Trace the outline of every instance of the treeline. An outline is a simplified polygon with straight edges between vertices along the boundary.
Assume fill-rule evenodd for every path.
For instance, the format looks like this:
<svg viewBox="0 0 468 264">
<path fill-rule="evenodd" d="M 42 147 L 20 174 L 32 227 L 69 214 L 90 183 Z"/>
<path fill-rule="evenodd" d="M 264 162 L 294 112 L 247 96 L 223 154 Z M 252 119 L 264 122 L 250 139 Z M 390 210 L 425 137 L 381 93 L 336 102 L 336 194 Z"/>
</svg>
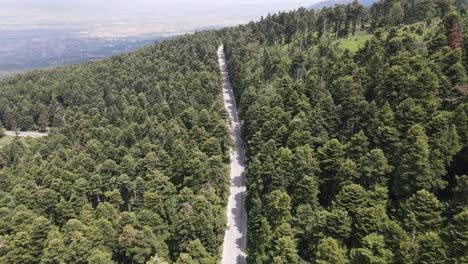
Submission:
<svg viewBox="0 0 468 264">
<path fill-rule="evenodd" d="M 230 144 L 221 94 L 221 82 L 216 52 L 219 41 L 212 32 L 202 32 L 165 41 L 133 53 L 117 56 L 101 61 L 43 71 L 36 71 L 0 80 L 0 121 L 8 129 L 30 129 L 54 127 L 47 138 L 24 142 L 18 140 L 0 149 L 0 263 L 147 263 L 216 263 L 225 230 L 225 209 L 228 191 L 228 149 Z"/>
<path fill-rule="evenodd" d="M 381 1 L 368 10 L 356 3 L 324 9 L 318 12 L 303 9 L 268 16 L 259 22 L 221 31 L 225 41 L 231 78 L 235 91 L 249 159 L 248 170 L 248 262 L 254 263 L 464 263 L 468 261 L 466 251 L 468 220 L 467 198 L 468 128 L 468 97 L 466 93 L 468 61 L 468 21 L 465 7 L 458 1 L 417 0 L 413 1 Z M 340 44 L 340 38 L 354 34 L 353 40 L 370 33 L 368 41 L 354 53 Z"/>
</svg>

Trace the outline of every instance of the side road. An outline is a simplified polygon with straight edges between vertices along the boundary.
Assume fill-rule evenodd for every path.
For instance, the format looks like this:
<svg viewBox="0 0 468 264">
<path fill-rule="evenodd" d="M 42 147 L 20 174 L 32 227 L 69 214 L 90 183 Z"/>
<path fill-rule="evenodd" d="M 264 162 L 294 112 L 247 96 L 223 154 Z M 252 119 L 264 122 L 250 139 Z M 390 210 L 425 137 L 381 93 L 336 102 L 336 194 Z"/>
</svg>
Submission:
<svg viewBox="0 0 468 264">
<path fill-rule="evenodd" d="M 28 137 L 37 138 L 46 136 L 48 135 L 44 133 L 32 132 L 19 132 L 18 137 Z M 5 135 L 10 136 L 16 136 L 16 132 L 14 131 L 5 131 Z"/>
</svg>

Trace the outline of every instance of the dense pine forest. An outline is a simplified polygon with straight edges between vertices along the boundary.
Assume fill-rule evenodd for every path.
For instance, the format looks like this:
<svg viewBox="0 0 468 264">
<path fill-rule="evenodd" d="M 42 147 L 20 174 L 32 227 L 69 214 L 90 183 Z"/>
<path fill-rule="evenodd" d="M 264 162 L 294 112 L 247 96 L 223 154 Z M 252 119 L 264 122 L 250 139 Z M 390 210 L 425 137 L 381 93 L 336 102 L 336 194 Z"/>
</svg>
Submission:
<svg viewBox="0 0 468 264">
<path fill-rule="evenodd" d="M 4 127 L 24 129 L 53 127 L 49 136 L 43 139 L 24 141 L 17 140 L 0 150 L 0 263 L 145 263 L 150 260 L 188 262 L 192 257 L 203 263 L 216 263 L 224 232 L 228 181 L 227 158 L 230 143 L 224 118 L 225 112 L 221 97 L 221 84 L 216 53 L 218 41 L 211 32 L 205 32 L 169 40 L 131 54 L 114 57 L 103 61 L 45 71 L 37 71 L 2 80 L 0 84 L 0 116 Z"/>
<path fill-rule="evenodd" d="M 39 139 L 15 140 L 0 147 L 0 263 L 164 263 L 207 264 L 218 263 L 226 224 L 225 215 L 228 192 L 229 137 L 221 92 L 221 81 L 216 50 L 224 42 L 248 156 L 248 263 L 294 264 L 299 263 L 467 263 L 468 219 L 468 20 L 465 0 L 382 0 L 368 9 L 356 2 L 315 11 L 304 9 L 270 15 L 246 25 L 214 31 L 205 31 L 164 41 L 132 53 L 84 64 L 27 73 L 0 80 L 0 139 L 4 130 L 50 130 L 49 136 Z"/>
<path fill-rule="evenodd" d="M 248 176 L 248 263 L 468 263 L 468 202 L 468 97 L 466 92 L 468 61 L 468 23 L 465 6 L 460 2 L 423 0 L 415 1 L 384 0 L 367 10 L 357 2 L 316 12 L 303 9 L 267 16 L 259 22 L 224 31 L 226 49 L 249 158 Z"/>
</svg>

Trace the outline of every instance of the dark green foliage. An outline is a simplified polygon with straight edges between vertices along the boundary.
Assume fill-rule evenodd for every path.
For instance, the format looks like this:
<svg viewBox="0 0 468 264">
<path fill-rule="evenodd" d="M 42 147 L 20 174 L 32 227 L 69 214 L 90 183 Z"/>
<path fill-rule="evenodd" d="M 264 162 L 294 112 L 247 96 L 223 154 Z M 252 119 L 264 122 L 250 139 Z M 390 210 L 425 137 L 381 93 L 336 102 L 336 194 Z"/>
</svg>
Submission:
<svg viewBox="0 0 468 264">
<path fill-rule="evenodd" d="M 466 10 L 454 1 L 417 0 L 413 1 L 381 0 L 367 10 L 358 4 L 338 5 L 318 11 L 299 10 L 269 15 L 258 22 L 222 31 L 236 96 L 249 158 L 248 182 L 249 196 L 249 260 L 255 263 L 275 262 L 274 256 L 267 254 L 276 244 L 272 240 L 279 225 L 288 222 L 296 232 L 298 254 L 303 261 L 313 263 L 339 263 L 348 260 L 354 263 L 426 263 L 436 251 L 444 261 L 461 258 L 459 249 L 442 251 L 445 230 L 462 228 L 452 220 L 466 208 L 466 177 L 457 175 L 467 174 L 466 157 L 468 118 L 465 93 L 458 91 L 466 84 L 466 29 Z M 279 194 L 291 198 L 291 206 L 272 206 L 272 198 Z M 361 37 L 368 40 L 358 48 L 350 48 L 351 44 L 358 44 Z M 463 240 L 451 231 L 454 242 Z M 337 252 L 333 257 L 326 250 Z M 280 220 L 285 214 L 289 220 Z M 272 233 L 266 237 L 259 233 Z"/>
<path fill-rule="evenodd" d="M 218 44 L 224 42 L 248 157 L 248 263 L 404 263 L 466 263 L 467 152 L 468 142 L 467 71 L 467 29 L 466 6 L 460 1 L 433 0 L 393 1 L 381 0 L 368 10 L 357 2 L 316 11 L 301 9 L 269 15 L 257 22 L 233 28 L 198 33 L 166 41 L 136 52 L 93 63 L 28 73 L 0 81 L 0 138 L 4 129 L 44 129 L 53 127 L 48 138 L 36 140 L 18 140 L 0 149 L 0 263 L 166 263 L 216 263 L 224 229 L 224 208 L 228 192 L 226 163 L 230 144 L 225 121 L 226 113 L 222 106 L 219 71 L 215 53 Z M 369 39 L 360 47 L 354 49 L 344 43 L 358 44 L 361 38 Z"/>
<path fill-rule="evenodd" d="M 187 253 L 198 263 L 215 263 L 224 232 L 224 208 L 226 204 L 228 181 L 225 163 L 230 143 L 225 122 L 225 112 L 221 99 L 221 86 L 216 51 L 218 43 L 214 32 L 203 32 L 166 41 L 129 54 L 117 56 L 97 62 L 57 68 L 49 71 L 36 71 L 0 81 L 0 121 L 6 128 L 33 129 L 43 130 L 52 127 L 49 137 L 24 143 L 19 141 L 0 149 L 2 223 L 9 223 L 8 227 L 2 225 L 0 233 L 0 263 L 145 263 L 156 256 L 160 261 L 176 261 L 181 253 Z"/>
<path fill-rule="evenodd" d="M 431 193 L 425 190 L 421 190 L 416 193 L 408 199 L 402 207 L 403 212 L 402 213 L 404 226 L 410 231 L 415 232 L 426 232 L 432 230 L 438 231 L 440 226 L 443 221 L 441 214 L 442 209 L 440 203 L 437 198 Z"/>
<path fill-rule="evenodd" d="M 385 248 L 384 239 L 383 237 L 374 233 L 372 233 L 367 236 L 363 238 L 363 242 L 362 243 L 363 247 L 359 248 L 352 249 L 350 254 L 351 258 L 351 263 L 359 264 L 360 263 L 379 264 L 390 263 L 393 257 L 393 253 L 389 249 Z"/>
<path fill-rule="evenodd" d="M 418 238 L 418 242 L 419 246 L 418 251 L 418 257 L 416 263 L 422 263 L 426 264 L 433 263 L 445 263 L 447 262 L 445 249 L 444 249 L 442 241 L 436 233 L 432 232 L 429 232 L 422 235 Z"/>
<path fill-rule="evenodd" d="M 406 147 L 402 150 L 402 154 L 399 167 L 397 169 L 397 176 L 393 184 L 393 189 L 394 193 L 403 196 L 409 196 L 418 190 L 423 189 L 431 189 L 434 177 L 434 173 L 431 169 L 430 158 L 430 151 L 427 137 L 425 133 L 424 128 L 420 125 L 413 125 L 407 133 L 405 145 Z"/>
<path fill-rule="evenodd" d="M 321 187 L 321 191 L 322 195 L 326 195 L 324 203 L 328 203 L 331 199 L 338 191 L 340 186 L 344 179 L 340 177 L 339 172 L 341 168 L 341 164 L 344 162 L 344 158 L 345 154 L 342 144 L 336 139 L 331 140 L 326 142 L 323 147 L 319 148 L 317 152 L 317 156 L 320 161 L 321 177 L 320 176 Z"/>
<path fill-rule="evenodd" d="M 352 185 L 347 185 L 343 187 L 339 193 L 335 197 L 335 199 L 332 204 L 333 208 L 337 208 L 348 211 L 352 216 L 361 208 L 365 208 L 368 204 L 368 195 L 364 188 L 357 184 L 350 184 Z"/>
<path fill-rule="evenodd" d="M 343 264 L 347 263 L 345 256 L 345 251 L 338 243 L 335 239 L 331 238 L 324 238 L 319 242 L 317 251 L 315 259 L 315 263 L 320 264 Z"/>
<path fill-rule="evenodd" d="M 466 242 L 468 238 L 468 210 L 464 209 L 463 211 L 456 215 L 454 217 L 452 221 L 446 228 L 442 234 L 445 239 L 444 239 L 447 244 L 446 248 L 448 257 L 452 262 L 457 263 L 462 263 L 467 261 L 466 250 Z"/>
</svg>

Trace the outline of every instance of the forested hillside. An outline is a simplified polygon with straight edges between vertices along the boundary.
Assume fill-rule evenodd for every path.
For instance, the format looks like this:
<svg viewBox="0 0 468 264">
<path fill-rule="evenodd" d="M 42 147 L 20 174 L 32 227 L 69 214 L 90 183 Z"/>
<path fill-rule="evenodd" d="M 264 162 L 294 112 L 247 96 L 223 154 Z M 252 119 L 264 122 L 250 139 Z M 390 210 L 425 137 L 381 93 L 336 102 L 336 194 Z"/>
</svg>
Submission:
<svg viewBox="0 0 468 264">
<path fill-rule="evenodd" d="M 303 263 L 467 263 L 468 219 L 468 22 L 465 2 L 460 0 L 382 0 L 368 9 L 356 2 L 315 11 L 305 9 L 269 15 L 257 22 L 232 28 L 197 33 L 162 42 L 136 52 L 95 62 L 24 74 L 0 80 L 0 129 L 50 130 L 48 138 L 17 140 L 0 148 L 0 263 L 173 263 L 206 264 L 218 263 L 225 225 L 230 141 L 221 94 L 221 83 L 216 52 L 218 45 L 224 42 L 248 156 L 248 263 L 296 264 Z"/>
<path fill-rule="evenodd" d="M 145 263 L 153 258 L 154 263 L 172 262 L 191 263 L 192 258 L 201 263 L 216 263 L 225 228 L 225 206 L 227 198 L 228 174 L 227 166 L 229 141 L 225 119 L 225 112 L 221 98 L 221 83 L 216 52 L 219 42 L 212 32 L 203 32 L 166 41 L 127 55 L 116 56 L 102 61 L 44 71 L 36 71 L 0 81 L 0 119 L 4 127 L 25 129 L 53 127 L 49 136 L 41 140 L 17 141 L 0 149 L 0 263 Z"/>
<path fill-rule="evenodd" d="M 427 0 L 414 1 L 384 0 L 367 9 L 357 3 L 326 8 L 318 12 L 302 9 L 267 16 L 259 22 L 223 31 L 232 81 L 235 89 L 249 161 L 248 172 L 248 263 L 467 263 L 468 219 L 467 199 L 468 195 L 468 98 L 467 94 L 468 44 L 468 21 L 463 1 Z"/>
</svg>

